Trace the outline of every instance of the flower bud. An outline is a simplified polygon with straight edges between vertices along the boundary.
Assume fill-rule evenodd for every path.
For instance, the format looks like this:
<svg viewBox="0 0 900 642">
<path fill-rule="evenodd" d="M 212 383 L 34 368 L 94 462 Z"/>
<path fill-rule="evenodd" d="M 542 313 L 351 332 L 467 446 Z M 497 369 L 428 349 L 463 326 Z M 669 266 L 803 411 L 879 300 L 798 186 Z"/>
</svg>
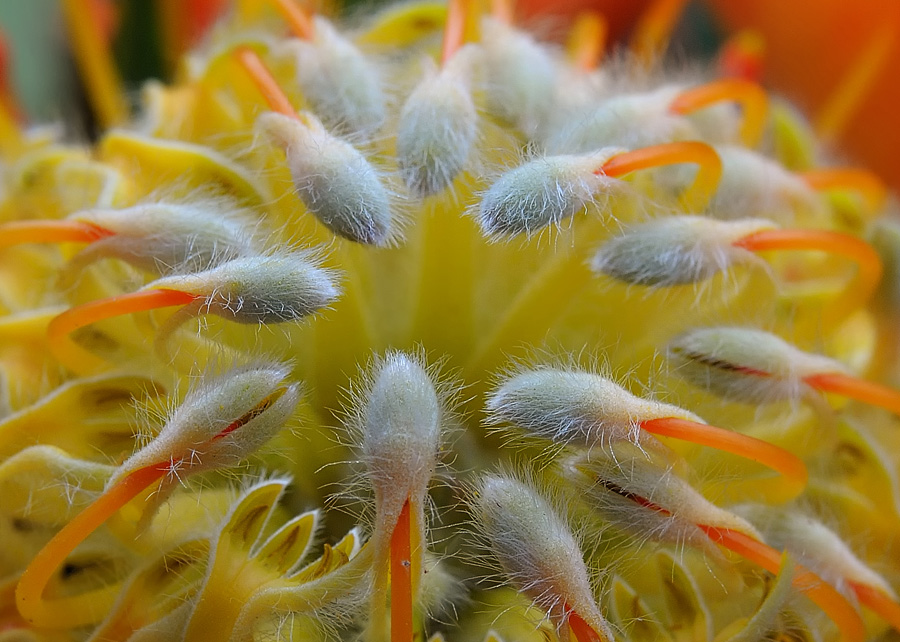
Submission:
<svg viewBox="0 0 900 642">
<path fill-rule="evenodd" d="M 771 333 L 749 328 L 722 327 L 691 330 L 675 338 L 668 347 L 668 355 L 676 364 L 678 373 L 691 383 L 726 399 L 752 404 L 798 399 L 806 386 L 803 380 L 807 377 L 825 372 L 844 372 L 845 368 L 839 363 L 829 358 L 804 352 Z"/>
<path fill-rule="evenodd" d="M 319 120 L 309 113 L 301 114 L 302 121 L 278 113 L 266 112 L 257 119 L 257 126 L 266 136 L 284 150 L 297 193 L 308 209 L 332 232 L 352 241 L 373 245 L 389 245 L 398 235 L 397 223 L 392 213 L 389 195 L 376 170 L 362 154 L 351 145 L 329 134 Z"/>
<path fill-rule="evenodd" d="M 440 70 L 430 69 L 407 100 L 402 111 L 396 139 L 398 161 L 401 173 L 409 189 L 420 197 L 430 196 L 446 189 L 465 166 L 477 133 L 477 116 L 470 88 L 469 49 L 463 49 L 455 54 Z"/>
<path fill-rule="evenodd" d="M 733 245 L 735 241 L 756 232 L 776 228 L 775 224 L 761 219 L 748 219 L 726 222 L 698 216 L 678 216 L 659 219 L 633 228 L 605 243 L 590 261 L 592 270 L 630 284 L 662 287 L 695 283 L 709 278 L 735 264 L 761 261 L 753 252 Z"/>
<path fill-rule="evenodd" d="M 593 373 L 542 367 L 508 377 L 489 395 L 487 403 L 488 422 L 495 424 L 509 423 L 525 429 L 543 438 L 563 443 L 573 443 L 588 446 L 597 444 L 601 445 L 626 440 L 661 449 L 661 444 L 652 436 L 640 430 L 639 424 L 653 419 L 674 417 L 701 422 L 694 414 L 675 406 L 637 397 L 606 378 Z"/>
<path fill-rule="evenodd" d="M 599 194 L 611 191 L 619 181 L 594 172 L 613 156 L 623 150 L 609 148 L 585 156 L 551 156 L 535 159 L 505 173 L 484 193 L 478 214 L 479 223 L 486 236 L 513 236 L 524 233 L 529 236 L 541 231 L 550 225 L 557 225 L 578 212 Z"/>
</svg>

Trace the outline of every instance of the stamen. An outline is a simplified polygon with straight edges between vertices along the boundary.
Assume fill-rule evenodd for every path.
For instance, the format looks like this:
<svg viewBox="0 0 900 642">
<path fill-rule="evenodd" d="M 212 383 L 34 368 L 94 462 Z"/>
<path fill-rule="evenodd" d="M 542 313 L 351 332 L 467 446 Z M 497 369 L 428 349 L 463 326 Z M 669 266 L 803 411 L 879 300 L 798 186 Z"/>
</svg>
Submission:
<svg viewBox="0 0 900 642">
<path fill-rule="evenodd" d="M 567 614 L 568 623 L 572 630 L 578 642 L 603 642 L 603 638 L 576 612 L 567 605 L 565 607 Z"/>
<path fill-rule="evenodd" d="M 29 243 L 90 243 L 114 235 L 114 232 L 93 224 L 74 220 L 34 220 L 30 221 L 18 221 L 10 222 L 0 225 L 0 248 Z"/>
<path fill-rule="evenodd" d="M 873 214 L 881 211 L 887 198 L 887 189 L 885 185 L 874 173 L 856 168 L 823 168 L 800 172 L 799 176 L 812 188 L 819 191 L 840 190 L 848 190 L 855 191 L 862 199 L 868 211 Z"/>
<path fill-rule="evenodd" d="M 449 0 L 448 11 L 441 52 L 441 61 L 442 65 L 446 64 L 462 46 L 466 42 L 477 40 L 477 11 L 473 0 Z"/>
<path fill-rule="evenodd" d="M 803 461 L 788 451 L 761 440 L 713 426 L 675 417 L 668 417 L 641 422 L 639 427 L 653 434 L 675 438 L 710 447 L 755 461 L 781 474 L 784 478 L 787 486 L 783 494 L 789 497 L 797 497 L 807 485 L 808 471 Z"/>
<path fill-rule="evenodd" d="M 199 296 L 188 292 L 170 289 L 146 289 L 80 305 L 72 308 L 52 319 L 48 326 L 48 343 L 50 350 L 61 364 L 76 373 L 94 372 L 108 368 L 108 363 L 72 342 L 70 335 L 75 331 L 88 325 L 119 316 L 168 307 L 186 305 L 197 300 Z"/>
<path fill-rule="evenodd" d="M 602 13 L 595 11 L 584 11 L 577 15 L 567 41 L 567 50 L 569 58 L 576 68 L 587 73 L 597 69 L 602 59 L 605 49 L 609 26 Z"/>
<path fill-rule="evenodd" d="M 630 48 L 640 62 L 647 66 L 664 53 L 668 46 L 671 33 L 682 12 L 687 0 L 654 0 L 650 7 L 640 16 L 630 43 Z"/>
<path fill-rule="evenodd" d="M 172 466 L 167 462 L 163 464 L 155 464 L 136 470 L 105 491 L 99 498 L 65 525 L 37 554 L 23 573 L 16 588 L 16 601 L 19 612 L 30 623 L 38 628 L 61 629 L 73 628 L 93 623 L 97 615 L 87 602 L 83 609 L 59 608 L 73 598 L 49 601 L 43 600 L 43 593 L 54 574 L 71 552 L 121 508 L 169 471 Z"/>
<path fill-rule="evenodd" d="M 493 19 L 503 24 L 510 25 L 514 22 L 514 16 L 515 0 L 491 0 L 490 5 L 490 12 Z"/>
<path fill-rule="evenodd" d="M 890 54 L 898 38 L 899 31 L 895 20 L 889 19 L 864 41 L 866 44 L 857 59 L 853 61 L 848 71 L 820 109 L 815 120 L 815 128 L 822 138 L 833 141 L 840 137 L 854 114 L 858 112 L 864 101 L 869 94 L 875 82 L 891 58 Z"/>
<path fill-rule="evenodd" d="M 107 128 L 127 120 L 129 111 L 122 84 L 115 67 L 106 34 L 102 33 L 96 14 L 80 0 L 63 0 L 62 7 L 74 54 L 83 78 L 95 112 L 102 125 Z"/>
<path fill-rule="evenodd" d="M 756 83 L 761 81 L 765 63 L 765 41 L 759 32 L 751 30 L 743 30 L 728 38 L 720 49 L 718 64 L 719 71 L 722 76 L 728 78 L 734 78 Z"/>
<path fill-rule="evenodd" d="M 850 603 L 835 589 L 821 578 L 801 565 L 796 566 L 797 571 L 793 580 L 793 586 L 806 595 L 823 610 L 837 626 L 844 642 L 863 642 L 866 636 L 865 627 L 859 615 Z M 733 530 L 698 524 L 697 526 L 707 534 L 712 541 L 723 546 L 772 573 L 777 574 L 780 567 L 781 554 L 767 545 L 744 534 Z"/>
<path fill-rule="evenodd" d="M 872 382 L 862 380 L 839 372 L 829 372 L 808 376 L 804 380 L 807 384 L 818 390 L 828 393 L 835 393 L 868 404 L 883 408 L 900 417 L 900 391 Z"/>
<path fill-rule="evenodd" d="M 292 0 L 270 0 L 272 2 L 288 23 L 294 35 L 303 40 L 312 40 L 315 35 L 314 25 L 308 13 L 297 3 Z"/>
<path fill-rule="evenodd" d="M 857 582 L 850 581 L 849 584 L 858 600 L 877 614 L 892 626 L 896 631 L 900 631 L 900 604 L 881 589 Z"/>
<path fill-rule="evenodd" d="M 683 91 L 670 103 L 669 110 L 676 114 L 685 115 L 724 101 L 733 101 L 740 105 L 743 113 L 743 122 L 740 129 L 741 139 L 746 146 L 753 147 L 757 145 L 764 131 L 768 108 L 768 98 L 766 92 L 755 83 L 735 78 L 729 78 L 715 81 Z"/>
<path fill-rule="evenodd" d="M 299 118 L 297 112 L 286 95 L 259 56 L 251 48 L 242 46 L 237 48 L 234 53 L 235 57 L 248 74 L 272 110 L 295 119 Z M 289 0 L 282 0 L 287 4 L 294 4 Z"/>
<path fill-rule="evenodd" d="M 831 253 L 846 257 L 856 262 L 858 267 L 855 283 L 846 288 L 845 292 L 829 306 L 829 315 L 832 321 L 837 315 L 846 315 L 867 302 L 879 284 L 883 271 L 882 261 L 873 247 L 858 238 L 845 234 L 824 230 L 765 230 L 750 235 L 732 244 L 754 252 L 774 250 L 809 250 Z"/>
<path fill-rule="evenodd" d="M 403 505 L 399 518 L 391 536 L 390 564 L 391 568 L 391 642 L 413 642 L 413 625 L 412 602 L 413 598 L 411 570 L 412 560 L 410 540 L 411 535 L 410 524 L 410 502 L 408 498 Z"/>
<path fill-rule="evenodd" d="M 722 173 L 721 159 L 713 148 L 705 143 L 692 141 L 656 145 L 618 154 L 612 157 L 593 173 L 617 178 L 634 171 L 662 166 L 686 163 L 698 164 L 698 171 L 692 185 L 686 189 L 680 198 L 682 205 L 690 211 L 701 211 L 706 207 L 716 190 Z"/>
</svg>

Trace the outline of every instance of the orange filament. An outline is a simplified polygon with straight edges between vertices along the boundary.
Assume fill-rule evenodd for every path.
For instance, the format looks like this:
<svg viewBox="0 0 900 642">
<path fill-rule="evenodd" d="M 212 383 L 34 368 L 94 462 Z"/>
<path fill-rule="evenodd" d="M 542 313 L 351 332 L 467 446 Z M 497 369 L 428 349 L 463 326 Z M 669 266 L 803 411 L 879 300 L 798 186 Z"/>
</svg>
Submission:
<svg viewBox="0 0 900 642">
<path fill-rule="evenodd" d="M 887 189 L 882 181 L 873 173 L 865 170 L 854 168 L 825 168 L 805 171 L 798 174 L 809 186 L 816 190 L 822 191 L 833 190 L 851 190 L 857 192 L 870 212 L 877 212 L 881 210 L 887 197 Z"/>
<path fill-rule="evenodd" d="M 712 147 L 704 143 L 696 141 L 687 141 L 656 145 L 622 153 L 611 158 L 595 173 L 613 177 L 619 177 L 638 170 L 684 163 L 693 163 L 698 165 L 698 171 L 692 185 L 685 190 L 681 197 L 681 203 L 689 211 L 700 211 L 704 209 L 718 187 L 722 171 L 721 159 Z"/>
<path fill-rule="evenodd" d="M 800 494 L 806 485 L 809 474 L 803 461 L 788 451 L 758 439 L 709 425 L 674 417 L 667 417 L 641 422 L 640 427 L 650 433 L 684 440 L 710 447 L 755 461 L 776 471 L 784 477 L 790 486 L 788 494 L 794 497 Z"/>
<path fill-rule="evenodd" d="M 604 642 L 604 638 L 599 635 L 580 615 L 566 605 L 565 607 L 567 615 L 568 623 L 572 630 L 578 642 Z"/>
<path fill-rule="evenodd" d="M 70 336 L 74 331 L 91 324 L 118 316 L 173 306 L 185 305 L 196 300 L 198 296 L 185 291 L 165 289 L 148 289 L 91 302 L 74 307 L 53 318 L 48 325 L 48 344 L 51 351 L 60 363 L 76 373 L 93 372 L 108 367 L 106 362 L 76 344 Z"/>
<path fill-rule="evenodd" d="M 595 11 L 586 11 L 578 14 L 576 18 L 567 42 L 567 49 L 569 57 L 575 67 L 584 72 L 591 72 L 597 69 L 604 53 L 608 31 L 608 24 L 603 15 Z"/>
<path fill-rule="evenodd" d="M 761 34 L 752 30 L 744 30 L 731 37 L 725 42 L 720 51 L 718 65 L 720 74 L 724 77 L 741 79 L 752 82 L 759 82 L 762 78 L 764 67 L 765 43 Z"/>
<path fill-rule="evenodd" d="M 837 626 L 844 642 L 861 642 L 866 638 L 865 627 L 859 615 L 851 604 L 834 588 L 814 573 L 801 565 L 797 565 L 792 585 L 806 595 L 824 611 Z M 781 554 L 774 549 L 740 532 L 706 525 L 697 524 L 712 541 L 725 547 L 773 574 L 777 574 L 780 567 Z"/>
<path fill-rule="evenodd" d="M 807 384 L 818 390 L 828 393 L 835 393 L 865 403 L 886 409 L 896 415 L 900 416 L 900 392 L 888 387 L 840 373 L 835 372 L 812 375 L 803 379 Z"/>
<path fill-rule="evenodd" d="M 892 626 L 896 631 L 900 631 L 900 605 L 892 598 L 882 590 L 868 585 L 850 581 L 849 584 L 858 600 L 877 614 Z"/>
<path fill-rule="evenodd" d="M 16 588 L 16 601 L 19 612 L 28 622 L 40 628 L 67 629 L 93 623 L 98 615 L 88 599 L 80 608 L 72 608 L 74 598 L 64 598 L 58 601 L 67 604 L 64 610 L 52 601 L 44 601 L 42 597 L 45 589 L 56 571 L 70 553 L 114 514 L 149 486 L 168 472 L 172 466 L 168 463 L 158 463 L 136 470 L 105 491 L 99 498 L 71 520 L 40 550 L 23 573 Z"/>
<path fill-rule="evenodd" d="M 391 607 L 391 642 L 412 642 L 413 637 L 412 590 L 412 570 L 410 514 L 410 502 L 407 498 L 402 508 L 398 521 L 393 530 L 390 543 Z"/>
<path fill-rule="evenodd" d="M 311 18 L 305 10 L 292 0 L 271 0 L 275 6 L 287 22 L 291 30 L 296 37 L 305 40 L 312 40 L 314 36 L 314 26 Z"/>
<path fill-rule="evenodd" d="M 680 93 L 669 106 L 669 110 L 676 114 L 685 115 L 724 101 L 732 101 L 740 105 L 743 113 L 743 119 L 740 130 L 741 141 L 747 146 L 752 147 L 758 143 L 764 131 L 768 107 L 768 98 L 766 93 L 758 84 L 738 78 L 726 78 L 688 89 Z"/>
<path fill-rule="evenodd" d="M 4 247 L 28 243 L 90 243 L 115 234 L 114 232 L 89 223 L 72 220 L 34 220 L 32 221 L 15 221 L 0 225 L 0 247 Z"/>
<path fill-rule="evenodd" d="M 490 7 L 491 13 L 491 17 L 502 24 L 511 25 L 514 20 L 514 0 L 491 0 Z"/>
<path fill-rule="evenodd" d="M 127 120 L 129 111 L 121 81 L 116 70 L 109 45 L 109 39 L 102 31 L 99 21 L 96 17 L 97 11 L 90 10 L 92 3 L 86 3 L 82 0 L 63 0 L 62 8 L 74 55 L 84 81 L 93 108 L 104 129 Z"/>
<path fill-rule="evenodd" d="M 822 138 L 833 141 L 839 137 L 852 117 L 856 113 L 890 59 L 891 52 L 898 38 L 898 29 L 895 21 L 887 20 L 876 32 L 866 39 L 867 44 L 858 57 L 851 65 L 849 70 L 819 111 L 815 120 L 816 131 Z M 884 76 L 884 81 L 889 83 L 888 76 Z"/>
<path fill-rule="evenodd" d="M 450 0 L 449 2 L 441 53 L 441 64 L 446 64 L 461 47 L 465 42 L 475 39 L 477 14 L 473 5 L 474 0 Z"/>
<path fill-rule="evenodd" d="M 250 47 L 237 47 L 234 53 L 237 60 L 246 71 L 272 110 L 293 118 L 297 118 L 297 112 L 284 92 L 259 56 Z"/>
<path fill-rule="evenodd" d="M 652 4 L 641 16 L 636 26 L 630 45 L 632 51 L 643 64 L 648 65 L 667 48 L 671 33 L 686 4 L 686 0 L 655 0 Z"/>
<path fill-rule="evenodd" d="M 777 229 L 758 232 L 735 241 L 733 245 L 754 252 L 777 250 L 808 250 L 826 252 L 849 258 L 857 263 L 856 283 L 846 289 L 843 295 L 833 302 L 833 309 L 839 317 L 845 315 L 867 302 L 879 284 L 883 271 L 882 261 L 877 253 L 870 245 L 854 236 L 825 230 L 782 230 Z"/>
</svg>

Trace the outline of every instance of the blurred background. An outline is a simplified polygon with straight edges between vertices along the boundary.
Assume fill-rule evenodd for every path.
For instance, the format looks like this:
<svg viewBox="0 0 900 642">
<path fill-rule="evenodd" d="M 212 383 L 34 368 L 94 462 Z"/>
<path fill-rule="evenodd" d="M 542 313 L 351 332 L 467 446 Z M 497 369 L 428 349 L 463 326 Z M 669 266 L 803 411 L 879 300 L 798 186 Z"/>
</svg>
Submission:
<svg viewBox="0 0 900 642">
<path fill-rule="evenodd" d="M 681 11 L 670 49 L 673 60 L 702 57 L 713 61 L 723 47 L 736 41 L 759 52 L 759 68 L 741 71 L 797 103 L 848 162 L 857 162 L 877 172 L 896 189 L 900 186 L 900 0 L 611 0 L 519 0 L 516 17 L 524 24 L 541 24 L 549 37 L 563 37 L 568 24 L 579 11 L 592 10 L 602 13 L 609 24 L 608 48 L 626 40 L 637 19 L 652 5 L 671 4 Z M 75 134 L 95 135 L 96 127 L 70 53 L 61 0 L 0 1 L 0 28 L 4 37 L 0 51 L 0 92 L 23 122 L 35 123 L 62 120 Z M 180 54 L 202 40 L 210 25 L 229 8 L 228 0 L 77 0 L 78 10 L 89 13 L 113 50 L 117 67 L 127 88 L 135 93 L 147 78 L 172 79 Z M 331 15 L 354 14 L 376 4 L 369 0 L 328 0 L 318 9 Z"/>
</svg>

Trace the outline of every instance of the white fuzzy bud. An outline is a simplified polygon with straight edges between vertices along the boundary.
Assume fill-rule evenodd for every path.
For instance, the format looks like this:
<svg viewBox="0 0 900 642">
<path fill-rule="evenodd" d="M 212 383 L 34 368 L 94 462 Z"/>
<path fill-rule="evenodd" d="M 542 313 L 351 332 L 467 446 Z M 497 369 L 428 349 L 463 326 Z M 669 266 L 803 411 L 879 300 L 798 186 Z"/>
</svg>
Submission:
<svg viewBox="0 0 900 642">
<path fill-rule="evenodd" d="M 813 375 L 832 372 L 844 372 L 845 368 L 839 363 L 826 357 L 804 352 L 771 333 L 751 328 L 719 327 L 692 330 L 675 338 L 668 347 L 669 357 L 675 362 L 678 373 L 691 383 L 726 399 L 753 404 L 798 399 L 807 388 L 804 379 Z"/>
<path fill-rule="evenodd" d="M 239 368 L 221 376 L 205 378 L 187 394 L 183 402 L 175 410 L 157 436 L 123 463 L 110 485 L 133 471 L 156 464 L 165 464 L 171 466 L 171 474 L 162 482 L 166 486 L 174 485 L 180 477 L 200 471 L 236 465 L 271 439 L 291 416 L 299 400 L 300 386 L 287 380 L 290 371 L 284 364 L 274 363 Z"/>
<path fill-rule="evenodd" d="M 339 33 L 328 20 L 320 16 L 314 16 L 314 35 L 312 40 L 293 39 L 282 45 L 295 59 L 297 80 L 310 107 L 328 128 L 346 134 L 372 134 L 381 126 L 385 115 L 385 101 L 378 70 L 352 42 Z"/>
<path fill-rule="evenodd" d="M 617 149 L 604 149 L 596 153 L 582 156 L 551 156 L 535 159 L 505 173 L 483 194 L 478 214 L 478 219 L 485 236 L 512 236 L 520 234 L 532 235 L 552 225 L 557 225 L 578 212 L 598 195 L 613 190 L 618 181 L 601 174 L 593 173 L 612 157 L 624 151 Z"/>
<path fill-rule="evenodd" d="M 565 370 L 545 367 L 516 374 L 506 379 L 489 395 L 487 403 L 488 422 L 494 424 L 509 423 L 527 430 L 540 437 L 563 443 L 572 443 L 588 446 L 597 444 L 601 445 L 627 440 L 646 445 L 661 446 L 654 437 L 640 430 L 640 423 L 655 419 L 673 417 L 696 421 L 702 421 L 694 414 L 675 406 L 637 397 L 605 377 L 589 372 Z"/>
<path fill-rule="evenodd" d="M 331 272 L 319 266 L 309 252 L 294 252 L 270 256 L 241 257 L 202 272 L 164 277 L 149 284 L 145 289 L 168 289 L 184 291 L 198 296 L 193 312 L 212 313 L 234 322 L 267 324 L 294 321 L 311 314 L 333 302 L 339 293 Z"/>
<path fill-rule="evenodd" d="M 71 219 L 91 223 L 115 233 L 90 244 L 73 259 L 76 265 L 83 265 L 105 257 L 113 257 L 145 270 L 156 272 L 164 272 L 175 268 L 186 271 L 202 270 L 222 261 L 252 252 L 255 244 L 252 232 L 251 218 L 221 202 L 197 203 L 198 204 L 157 203 L 143 204 L 121 209 L 97 210 L 85 210 L 72 215 Z"/>
<path fill-rule="evenodd" d="M 329 134 L 319 120 L 310 114 L 302 113 L 299 120 L 279 113 L 266 112 L 257 119 L 257 126 L 270 140 L 284 149 L 297 193 L 309 210 L 329 229 L 336 234 L 353 241 L 373 245 L 385 245 L 394 240 L 398 233 L 396 222 L 392 213 L 389 193 L 372 164 L 352 145 Z"/>
<path fill-rule="evenodd" d="M 408 188 L 419 197 L 429 196 L 445 190 L 465 166 L 477 134 L 477 115 L 470 88 L 470 57 L 467 48 L 458 52 L 439 70 L 432 68 L 408 98 L 401 113 L 396 140 L 398 161 L 401 174 Z"/>
<path fill-rule="evenodd" d="M 552 108 L 557 71 L 549 51 L 533 39 L 531 35 L 496 20 L 485 18 L 482 23 L 482 43 L 488 89 L 485 95 L 491 112 L 518 127 L 522 132 L 531 137 L 548 121 Z"/>
<path fill-rule="evenodd" d="M 490 475 L 484 478 L 475 493 L 474 506 L 476 520 L 492 552 L 513 584 L 560 623 L 565 607 L 571 608 L 589 624 L 600 636 L 608 640 L 613 639 L 610 629 L 595 603 L 581 549 L 565 521 L 537 491 L 529 485 L 509 477 Z"/>
<path fill-rule="evenodd" d="M 735 221 L 720 221 L 700 216 L 678 216 L 659 219 L 628 230 L 622 235 L 607 241 L 591 260 L 591 270 L 631 284 L 663 287 L 695 283 L 708 279 L 736 264 L 762 261 L 754 253 L 732 244 L 755 232 L 777 228 L 776 224 L 760 219 L 747 219 Z"/>
<path fill-rule="evenodd" d="M 441 402 L 429 374 L 417 359 L 401 352 L 391 352 L 377 363 L 371 375 L 371 384 L 364 397 L 364 407 L 359 409 L 359 426 L 362 432 L 362 454 L 367 466 L 367 474 L 374 488 L 376 503 L 375 543 L 377 550 L 388 543 L 383 537 L 390 534 L 407 499 L 420 509 L 437 464 L 443 414 Z"/>
</svg>

